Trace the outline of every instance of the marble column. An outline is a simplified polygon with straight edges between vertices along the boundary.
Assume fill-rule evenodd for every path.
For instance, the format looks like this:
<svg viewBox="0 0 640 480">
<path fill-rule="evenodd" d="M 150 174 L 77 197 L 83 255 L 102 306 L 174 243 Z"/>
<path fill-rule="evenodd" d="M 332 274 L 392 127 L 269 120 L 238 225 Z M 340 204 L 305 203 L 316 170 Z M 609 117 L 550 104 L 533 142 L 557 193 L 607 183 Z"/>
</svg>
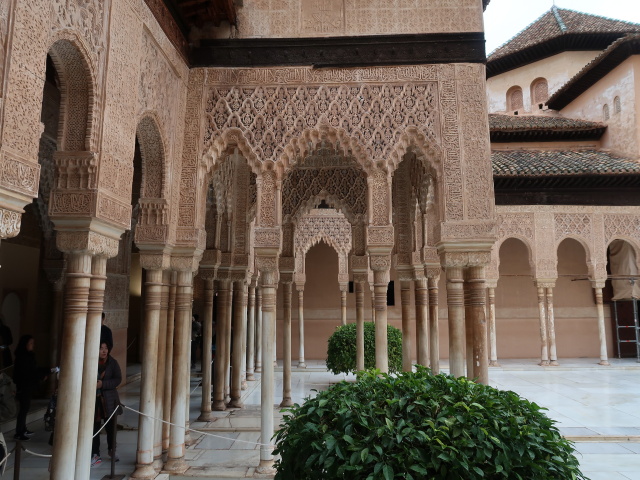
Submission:
<svg viewBox="0 0 640 480">
<path fill-rule="evenodd" d="M 375 336 L 376 368 L 386 374 L 389 370 L 388 361 L 387 302 L 387 292 L 390 276 L 389 268 L 374 269 L 375 312 Z M 380 262 L 384 264 L 389 262 Z"/>
<path fill-rule="evenodd" d="M 76 478 L 75 473 L 80 407 L 80 394 L 82 386 L 86 324 L 87 318 L 92 259 L 90 254 L 74 252 L 67 255 L 67 266 L 65 300 L 65 313 L 61 353 L 59 388 L 59 398 L 66 399 L 57 406 L 56 425 L 57 433 L 54 437 L 53 454 L 51 469 L 51 479 L 56 480 L 63 480 Z"/>
<path fill-rule="evenodd" d="M 241 390 L 245 391 L 248 387 L 247 382 L 247 341 L 248 319 L 248 297 L 249 285 L 244 282 L 243 293 L 242 318 L 243 327 L 242 348 L 242 367 L 241 386 Z"/>
<path fill-rule="evenodd" d="M 603 296 L 603 292 L 604 282 L 593 282 L 596 300 L 596 305 L 598 321 L 598 327 L 600 350 L 600 360 L 599 364 L 605 366 L 609 366 L 607 348 L 607 344 L 604 315 Z"/>
<path fill-rule="evenodd" d="M 429 350 L 430 358 L 430 365 L 431 369 L 434 374 L 439 374 L 440 370 L 439 359 L 439 313 L 438 309 L 439 303 L 439 290 L 438 286 L 439 276 L 431 276 L 427 278 L 429 301 L 429 334 L 430 346 Z"/>
<path fill-rule="evenodd" d="M 545 290 L 547 309 L 547 324 L 548 328 L 549 350 L 549 365 L 554 366 L 558 365 L 556 344 L 555 327 L 555 320 L 553 300 L 553 286 L 547 286 Z"/>
<path fill-rule="evenodd" d="M 50 347 L 49 363 L 53 366 L 59 365 L 60 359 L 60 344 L 64 312 L 64 288 L 65 282 L 64 271 L 61 271 L 59 278 L 52 281 L 54 298 L 52 320 L 50 334 Z M 56 389 L 57 380 L 55 375 L 50 375 L 47 390 L 49 395 L 52 395 Z"/>
<path fill-rule="evenodd" d="M 255 290 L 255 281 L 250 284 L 248 291 L 247 334 L 247 349 L 246 353 L 247 371 L 246 379 L 249 381 L 255 381 L 255 342 L 256 310 L 255 305 L 256 301 Z"/>
<path fill-rule="evenodd" d="M 404 372 L 412 372 L 412 338 L 410 326 L 411 322 L 411 281 L 405 280 L 401 280 L 400 284 L 401 290 L 401 304 L 402 326 L 402 368 Z"/>
<path fill-rule="evenodd" d="M 262 304 L 263 306 L 262 296 L 263 294 L 261 285 L 256 289 L 256 342 L 255 340 L 256 348 L 256 354 L 255 356 L 256 360 L 255 373 L 262 373 L 262 325 L 263 313 Z"/>
<path fill-rule="evenodd" d="M 271 443 L 274 432 L 274 389 L 275 379 L 273 363 L 273 353 L 275 331 L 274 327 L 276 319 L 276 293 L 277 289 L 276 280 L 277 271 L 273 270 L 261 270 L 262 296 L 262 362 L 263 366 L 261 388 L 261 432 L 260 463 L 256 471 L 260 474 L 273 472 L 273 451 L 274 447 Z"/>
<path fill-rule="evenodd" d="M 231 374 L 231 347 L 232 337 L 233 311 L 234 294 L 233 287 L 233 281 L 227 291 L 227 307 L 225 311 L 225 335 L 224 340 L 225 344 L 224 355 L 224 398 L 225 404 L 229 404 L 230 400 Z"/>
<path fill-rule="evenodd" d="M 218 292 L 216 334 L 216 359 L 214 363 L 214 388 L 212 409 L 216 411 L 223 411 L 226 409 L 225 398 L 225 378 L 227 367 L 226 360 L 227 312 L 230 308 L 229 299 L 230 280 L 224 279 L 218 281 Z"/>
<path fill-rule="evenodd" d="M 283 370 L 283 399 L 279 407 L 289 407 L 293 405 L 291 393 L 291 370 L 292 366 L 291 357 L 291 333 L 292 311 L 292 282 L 283 282 Z"/>
<path fill-rule="evenodd" d="M 169 297 L 168 302 L 167 319 L 166 340 L 165 371 L 164 379 L 165 385 L 163 403 L 163 419 L 164 421 L 162 429 L 162 451 L 168 451 L 170 443 L 170 426 L 172 405 L 173 370 L 175 319 L 175 312 L 178 275 L 176 271 L 172 271 L 170 275 Z"/>
<path fill-rule="evenodd" d="M 472 367 L 470 372 L 468 372 L 468 376 L 475 379 L 479 383 L 487 385 L 489 380 L 488 371 L 489 361 L 487 347 L 486 297 L 485 268 L 483 265 L 475 265 L 467 268 L 465 272 L 465 286 L 469 293 L 468 297 L 469 301 L 467 323 L 473 324 L 473 340 L 471 350 L 468 350 L 467 355 L 472 357 Z"/>
<path fill-rule="evenodd" d="M 465 348 L 466 370 L 466 374 L 467 378 L 472 380 L 476 377 L 473 376 L 474 364 L 473 352 L 474 338 L 474 324 L 471 320 L 472 313 L 471 300 L 471 291 L 468 283 L 465 280 L 464 287 L 464 298 L 465 320 L 464 326 L 465 330 Z M 466 278 L 467 271 L 466 268 L 463 272 L 463 276 Z"/>
<path fill-rule="evenodd" d="M 347 324 L 347 299 L 348 285 L 342 285 L 340 286 L 341 298 L 341 325 L 344 325 L 343 326 Z"/>
<path fill-rule="evenodd" d="M 449 336 L 449 353 L 450 371 L 453 376 L 460 377 L 465 375 L 465 312 L 463 299 L 464 295 L 463 284 L 463 272 L 462 267 L 454 266 L 446 266 L 447 293 Z"/>
<path fill-rule="evenodd" d="M 203 332 L 202 371 L 202 389 L 201 412 L 198 421 L 207 422 L 211 420 L 211 409 L 212 397 L 211 393 L 212 385 L 212 348 L 213 326 L 214 283 L 213 272 L 206 274 L 205 279 Z"/>
<path fill-rule="evenodd" d="M 91 454 L 96 397 L 96 376 L 98 369 L 98 360 L 100 344 L 101 319 L 104 303 L 107 258 L 102 256 L 95 256 L 92 261 L 90 286 L 88 301 L 88 309 L 84 350 L 84 362 L 82 378 L 82 386 L 78 440 L 78 446 L 76 460 L 76 478 L 90 478 Z"/>
<path fill-rule="evenodd" d="M 173 363 L 177 368 L 172 378 L 172 399 L 170 437 L 170 441 L 167 458 L 164 468 L 169 474 L 182 474 L 188 467 L 185 461 L 185 423 L 187 406 L 188 388 L 182 373 L 186 374 L 190 364 L 189 333 L 191 321 L 192 277 L 192 271 L 178 271 L 175 311 L 174 346 L 173 357 Z"/>
<path fill-rule="evenodd" d="M 244 281 L 233 281 L 233 350 L 231 376 L 231 390 L 229 407 L 236 408 L 242 408 L 243 404 L 241 398 L 243 351 L 243 345 L 246 334 L 244 330 L 244 320 L 243 322 L 244 312 L 243 307 L 245 303 L 244 297 L 245 293 L 245 285 Z"/>
<path fill-rule="evenodd" d="M 355 284 L 356 306 L 356 370 L 360 371 L 365 369 L 364 342 L 364 282 L 358 280 Z"/>
<path fill-rule="evenodd" d="M 307 366 L 305 362 L 305 352 L 304 345 L 305 341 L 304 332 L 304 283 L 297 283 L 296 288 L 298 292 L 298 313 L 299 335 L 299 353 L 298 368 L 306 368 Z"/>
<path fill-rule="evenodd" d="M 495 283 L 491 283 L 493 284 L 487 288 L 488 296 L 488 322 L 490 351 L 489 358 L 489 366 L 495 367 L 500 366 L 497 359 L 497 344 L 496 321 L 495 298 Z"/>
<path fill-rule="evenodd" d="M 371 307 L 371 320 L 375 325 L 376 321 L 376 317 L 375 298 L 375 289 L 373 280 L 372 276 L 370 283 L 370 287 Z"/>
<path fill-rule="evenodd" d="M 541 357 L 540 366 L 549 366 L 549 360 L 548 341 L 547 326 L 546 304 L 545 293 L 545 287 L 538 283 L 536 284 L 537 290 L 538 307 L 539 317 L 541 348 Z"/>
<path fill-rule="evenodd" d="M 159 470 L 162 468 L 162 440 L 163 424 L 161 420 L 164 416 L 164 412 L 165 408 L 164 399 L 166 387 L 165 380 L 167 341 L 167 333 L 169 297 L 171 278 L 171 273 L 168 269 L 163 271 L 161 294 L 158 342 L 157 376 L 156 385 L 156 400 L 155 407 L 157 420 L 154 423 L 154 469 Z"/>
<path fill-rule="evenodd" d="M 155 396 L 157 373 L 158 342 L 163 273 L 161 269 L 146 269 L 144 331 L 142 351 L 142 365 L 140 399 L 140 412 L 138 426 L 138 439 L 136 457 L 136 470 L 132 473 L 131 478 L 155 478 L 156 474 L 153 464 L 154 459 L 153 450 L 155 406 Z"/>
</svg>

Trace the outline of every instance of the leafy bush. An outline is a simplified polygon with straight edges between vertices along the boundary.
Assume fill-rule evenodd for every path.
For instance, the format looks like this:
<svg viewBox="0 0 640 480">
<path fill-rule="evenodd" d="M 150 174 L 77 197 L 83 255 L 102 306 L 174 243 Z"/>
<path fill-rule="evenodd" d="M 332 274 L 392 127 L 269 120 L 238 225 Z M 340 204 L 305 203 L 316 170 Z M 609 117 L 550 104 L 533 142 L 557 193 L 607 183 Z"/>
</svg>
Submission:
<svg viewBox="0 0 640 480">
<path fill-rule="evenodd" d="M 356 323 L 337 327 L 328 342 L 328 357 L 326 362 L 328 370 L 335 374 L 344 373 L 352 373 L 356 371 Z M 397 372 L 402 370 L 402 332 L 389 324 L 387 328 L 389 372 Z M 371 322 L 364 322 L 364 355 L 365 369 L 375 368 L 375 325 Z"/>
<path fill-rule="evenodd" d="M 293 406 L 284 417 L 282 428 L 276 434 L 277 444 L 276 479 L 284 480 L 341 479 L 357 480 L 426 479 L 453 480 L 550 480 L 587 479 L 580 471 L 571 442 L 562 438 L 553 421 L 542 412 L 542 408 L 510 391 L 502 391 L 461 378 L 442 375 L 433 376 L 425 367 L 418 367 L 416 372 L 391 376 L 375 371 L 363 372 L 355 383 L 340 382 L 301 405 Z"/>
</svg>

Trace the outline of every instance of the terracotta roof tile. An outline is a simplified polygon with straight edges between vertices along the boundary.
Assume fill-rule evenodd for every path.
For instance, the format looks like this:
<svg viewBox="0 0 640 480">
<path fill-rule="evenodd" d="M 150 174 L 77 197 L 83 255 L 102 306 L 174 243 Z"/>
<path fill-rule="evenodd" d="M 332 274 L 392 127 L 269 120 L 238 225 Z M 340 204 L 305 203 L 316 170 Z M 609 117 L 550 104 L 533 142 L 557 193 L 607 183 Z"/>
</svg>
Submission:
<svg viewBox="0 0 640 480">
<path fill-rule="evenodd" d="M 514 151 L 492 151 L 492 164 L 494 177 L 530 177 L 591 175 L 622 175 L 629 174 L 636 175 L 640 174 L 640 161 L 618 157 L 606 152 L 591 150 L 579 151 L 512 150 Z"/>
<path fill-rule="evenodd" d="M 515 115 L 489 114 L 489 123 L 491 131 L 519 131 L 542 130 L 569 130 L 573 131 L 580 130 L 590 130 L 606 127 L 603 123 L 563 117 L 558 116 L 536 115 Z"/>
<path fill-rule="evenodd" d="M 627 33 L 640 32 L 640 24 L 633 23 L 580 12 L 552 7 L 552 9 L 544 14 L 509 41 L 492 52 L 487 59 L 489 63 L 496 60 L 530 47 L 541 44 L 555 38 L 568 34 L 580 34 Z"/>
</svg>

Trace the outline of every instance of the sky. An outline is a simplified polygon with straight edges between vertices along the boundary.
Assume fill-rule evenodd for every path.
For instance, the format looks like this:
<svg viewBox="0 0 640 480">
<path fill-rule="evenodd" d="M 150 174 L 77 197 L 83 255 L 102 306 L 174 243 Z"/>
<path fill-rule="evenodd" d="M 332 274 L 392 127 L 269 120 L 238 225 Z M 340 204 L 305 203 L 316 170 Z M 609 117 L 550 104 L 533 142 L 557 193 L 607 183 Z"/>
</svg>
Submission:
<svg viewBox="0 0 640 480">
<path fill-rule="evenodd" d="M 491 0 L 484 14 L 485 24 L 486 50 L 488 54 L 506 42 L 550 9 L 553 4 L 553 0 Z M 636 23 L 640 23 L 640 0 L 554 0 L 557 8 L 564 8 Z"/>
</svg>

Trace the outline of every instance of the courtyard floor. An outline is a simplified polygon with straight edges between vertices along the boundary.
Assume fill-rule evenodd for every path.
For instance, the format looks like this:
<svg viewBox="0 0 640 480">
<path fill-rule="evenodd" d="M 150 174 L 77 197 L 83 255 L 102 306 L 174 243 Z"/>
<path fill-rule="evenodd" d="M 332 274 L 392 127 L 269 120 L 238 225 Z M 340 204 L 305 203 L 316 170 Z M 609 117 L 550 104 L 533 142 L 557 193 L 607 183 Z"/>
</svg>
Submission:
<svg viewBox="0 0 640 480">
<path fill-rule="evenodd" d="M 633 359 L 612 360 L 612 367 L 599 367 L 593 359 L 564 359 L 559 367 L 538 367 L 534 360 L 505 360 L 490 370 L 490 383 L 495 387 L 512 390 L 548 409 L 548 415 L 556 420 L 563 435 L 575 442 L 582 471 L 592 480 L 640 480 L 640 364 Z M 204 433 L 191 433 L 192 443 L 186 451 L 190 469 L 182 476 L 163 477 L 175 480 L 197 477 L 222 480 L 252 477 L 259 460 L 260 400 L 260 381 L 249 382 L 243 394 L 245 409 L 214 413 L 215 421 L 205 423 L 196 421 L 199 414 L 200 398 L 199 377 L 192 377 L 191 427 Z M 323 362 L 309 362 L 306 370 L 293 369 L 292 384 L 293 401 L 301 402 L 315 390 L 322 390 L 346 377 L 328 373 Z M 137 430 L 137 416 L 128 409 L 118 421 L 124 428 L 118 432 L 118 453 L 121 461 L 116 464 L 115 473 L 127 477 L 134 470 Z M 42 419 L 43 410 L 33 412 L 29 426 L 36 434 L 25 446 L 30 452 L 47 455 L 52 451 L 47 442 L 50 433 L 44 431 Z M 20 478 L 27 480 L 48 480 L 48 458 L 23 453 Z M 122 403 L 137 410 L 139 400 L 139 380 L 132 381 L 120 389 Z M 103 464 L 91 469 L 91 480 L 109 478 L 110 469 L 109 456 L 103 455 Z M 281 402 L 282 376 L 281 368 L 276 371 L 276 403 Z M 15 456 L 11 456 L 3 477 L 12 479 Z M 4 433 L 9 449 L 13 448 L 12 432 L 5 423 Z M 106 438 L 102 436 L 102 450 L 106 452 Z M 276 426 L 281 415 L 276 407 Z M 442 370 L 447 371 L 446 361 Z"/>
</svg>

